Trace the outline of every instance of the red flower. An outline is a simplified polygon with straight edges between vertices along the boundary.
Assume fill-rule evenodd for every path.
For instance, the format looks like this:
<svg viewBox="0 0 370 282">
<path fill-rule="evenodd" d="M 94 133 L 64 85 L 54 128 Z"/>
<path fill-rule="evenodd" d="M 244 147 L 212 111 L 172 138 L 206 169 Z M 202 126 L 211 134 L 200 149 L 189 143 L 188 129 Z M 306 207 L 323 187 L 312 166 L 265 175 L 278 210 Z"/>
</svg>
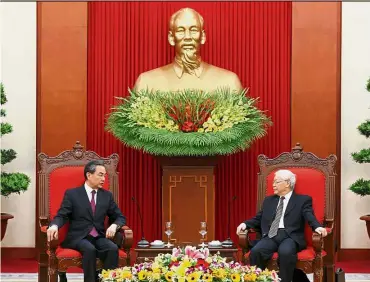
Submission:
<svg viewBox="0 0 370 282">
<path fill-rule="evenodd" d="M 205 260 L 201 259 L 198 259 L 197 262 L 196 267 L 208 268 L 209 266 L 209 262 L 208 264 Z"/>
<path fill-rule="evenodd" d="M 181 126 L 181 131 L 186 132 L 193 132 L 197 130 L 197 128 L 193 122 L 189 121 L 185 121 Z"/>
</svg>

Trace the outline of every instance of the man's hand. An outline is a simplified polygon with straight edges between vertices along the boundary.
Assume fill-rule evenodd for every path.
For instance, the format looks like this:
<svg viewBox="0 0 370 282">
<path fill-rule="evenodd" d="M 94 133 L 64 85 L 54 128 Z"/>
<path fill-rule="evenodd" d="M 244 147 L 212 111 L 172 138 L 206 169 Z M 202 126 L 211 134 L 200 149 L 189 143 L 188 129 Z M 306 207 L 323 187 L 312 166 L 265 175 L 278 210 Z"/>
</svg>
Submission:
<svg viewBox="0 0 370 282">
<path fill-rule="evenodd" d="M 48 242 L 49 242 L 55 239 L 56 241 L 58 238 L 58 226 L 56 225 L 54 225 L 50 227 L 47 230 L 47 238 Z"/>
<path fill-rule="evenodd" d="M 322 235 L 322 237 L 326 237 L 327 236 L 327 232 L 326 228 L 320 227 L 319 227 L 315 229 L 315 233 L 316 231 L 317 233 Z"/>
<path fill-rule="evenodd" d="M 117 228 L 117 225 L 116 224 L 112 224 L 106 231 L 106 238 L 110 239 L 114 238 Z"/>
<path fill-rule="evenodd" d="M 241 231 L 244 231 L 247 227 L 245 223 L 241 223 L 237 228 L 236 234 L 239 235 Z"/>
</svg>

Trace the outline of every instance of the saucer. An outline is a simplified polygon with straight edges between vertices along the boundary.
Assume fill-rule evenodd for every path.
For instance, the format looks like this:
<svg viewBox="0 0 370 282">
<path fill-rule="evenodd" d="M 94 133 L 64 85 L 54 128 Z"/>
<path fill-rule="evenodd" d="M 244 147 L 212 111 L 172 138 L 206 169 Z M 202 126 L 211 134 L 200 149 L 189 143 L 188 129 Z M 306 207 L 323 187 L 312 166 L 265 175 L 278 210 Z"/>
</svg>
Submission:
<svg viewBox="0 0 370 282">
<path fill-rule="evenodd" d="M 165 242 L 158 240 L 156 240 L 152 242 L 149 244 L 152 246 L 162 246 L 166 243 Z"/>
<path fill-rule="evenodd" d="M 212 241 L 208 243 L 208 246 L 211 247 L 218 247 L 222 246 L 222 243 L 219 241 Z"/>
</svg>

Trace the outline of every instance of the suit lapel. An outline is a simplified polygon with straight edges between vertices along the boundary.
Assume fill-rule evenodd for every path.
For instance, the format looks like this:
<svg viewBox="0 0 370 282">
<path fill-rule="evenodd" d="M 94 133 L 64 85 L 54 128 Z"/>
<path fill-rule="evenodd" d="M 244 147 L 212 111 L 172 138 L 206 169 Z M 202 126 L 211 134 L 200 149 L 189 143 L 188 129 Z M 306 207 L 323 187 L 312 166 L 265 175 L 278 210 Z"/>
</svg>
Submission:
<svg viewBox="0 0 370 282">
<path fill-rule="evenodd" d="M 292 192 L 291 197 L 289 200 L 284 216 L 284 217 L 287 216 L 288 213 L 295 207 L 296 203 L 296 196 L 294 192 Z"/>
<path fill-rule="evenodd" d="M 90 215 L 93 216 L 91 205 L 90 201 L 84 186 L 82 186 L 80 190 L 81 198 L 83 204 L 85 205 L 88 210 Z"/>
<path fill-rule="evenodd" d="M 271 223 L 273 221 L 276 215 L 276 212 L 279 201 L 279 197 L 278 196 L 274 196 L 272 199 L 272 202 L 271 206 L 273 210 L 272 211 L 272 218 L 271 221 L 272 219 Z"/>
<path fill-rule="evenodd" d="M 101 188 L 99 188 L 96 195 L 96 207 L 94 216 L 98 215 L 97 214 L 100 210 L 100 208 L 102 204 L 103 199 L 104 195 L 103 197 L 103 192 Z"/>
</svg>

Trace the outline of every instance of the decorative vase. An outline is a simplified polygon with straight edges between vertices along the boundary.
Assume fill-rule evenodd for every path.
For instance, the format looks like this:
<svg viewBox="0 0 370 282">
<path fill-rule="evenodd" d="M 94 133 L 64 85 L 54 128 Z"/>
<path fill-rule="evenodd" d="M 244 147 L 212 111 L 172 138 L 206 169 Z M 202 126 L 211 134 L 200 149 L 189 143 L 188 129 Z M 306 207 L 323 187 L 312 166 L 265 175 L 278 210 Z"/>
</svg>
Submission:
<svg viewBox="0 0 370 282">
<path fill-rule="evenodd" d="M 370 240 L 370 215 L 363 215 L 365 216 L 361 216 L 360 219 L 366 221 L 367 232 Z"/>
<path fill-rule="evenodd" d="M 14 216 L 10 214 L 5 213 L 1 213 L 1 242 L 4 237 L 6 232 L 8 220 L 14 218 Z"/>
</svg>

